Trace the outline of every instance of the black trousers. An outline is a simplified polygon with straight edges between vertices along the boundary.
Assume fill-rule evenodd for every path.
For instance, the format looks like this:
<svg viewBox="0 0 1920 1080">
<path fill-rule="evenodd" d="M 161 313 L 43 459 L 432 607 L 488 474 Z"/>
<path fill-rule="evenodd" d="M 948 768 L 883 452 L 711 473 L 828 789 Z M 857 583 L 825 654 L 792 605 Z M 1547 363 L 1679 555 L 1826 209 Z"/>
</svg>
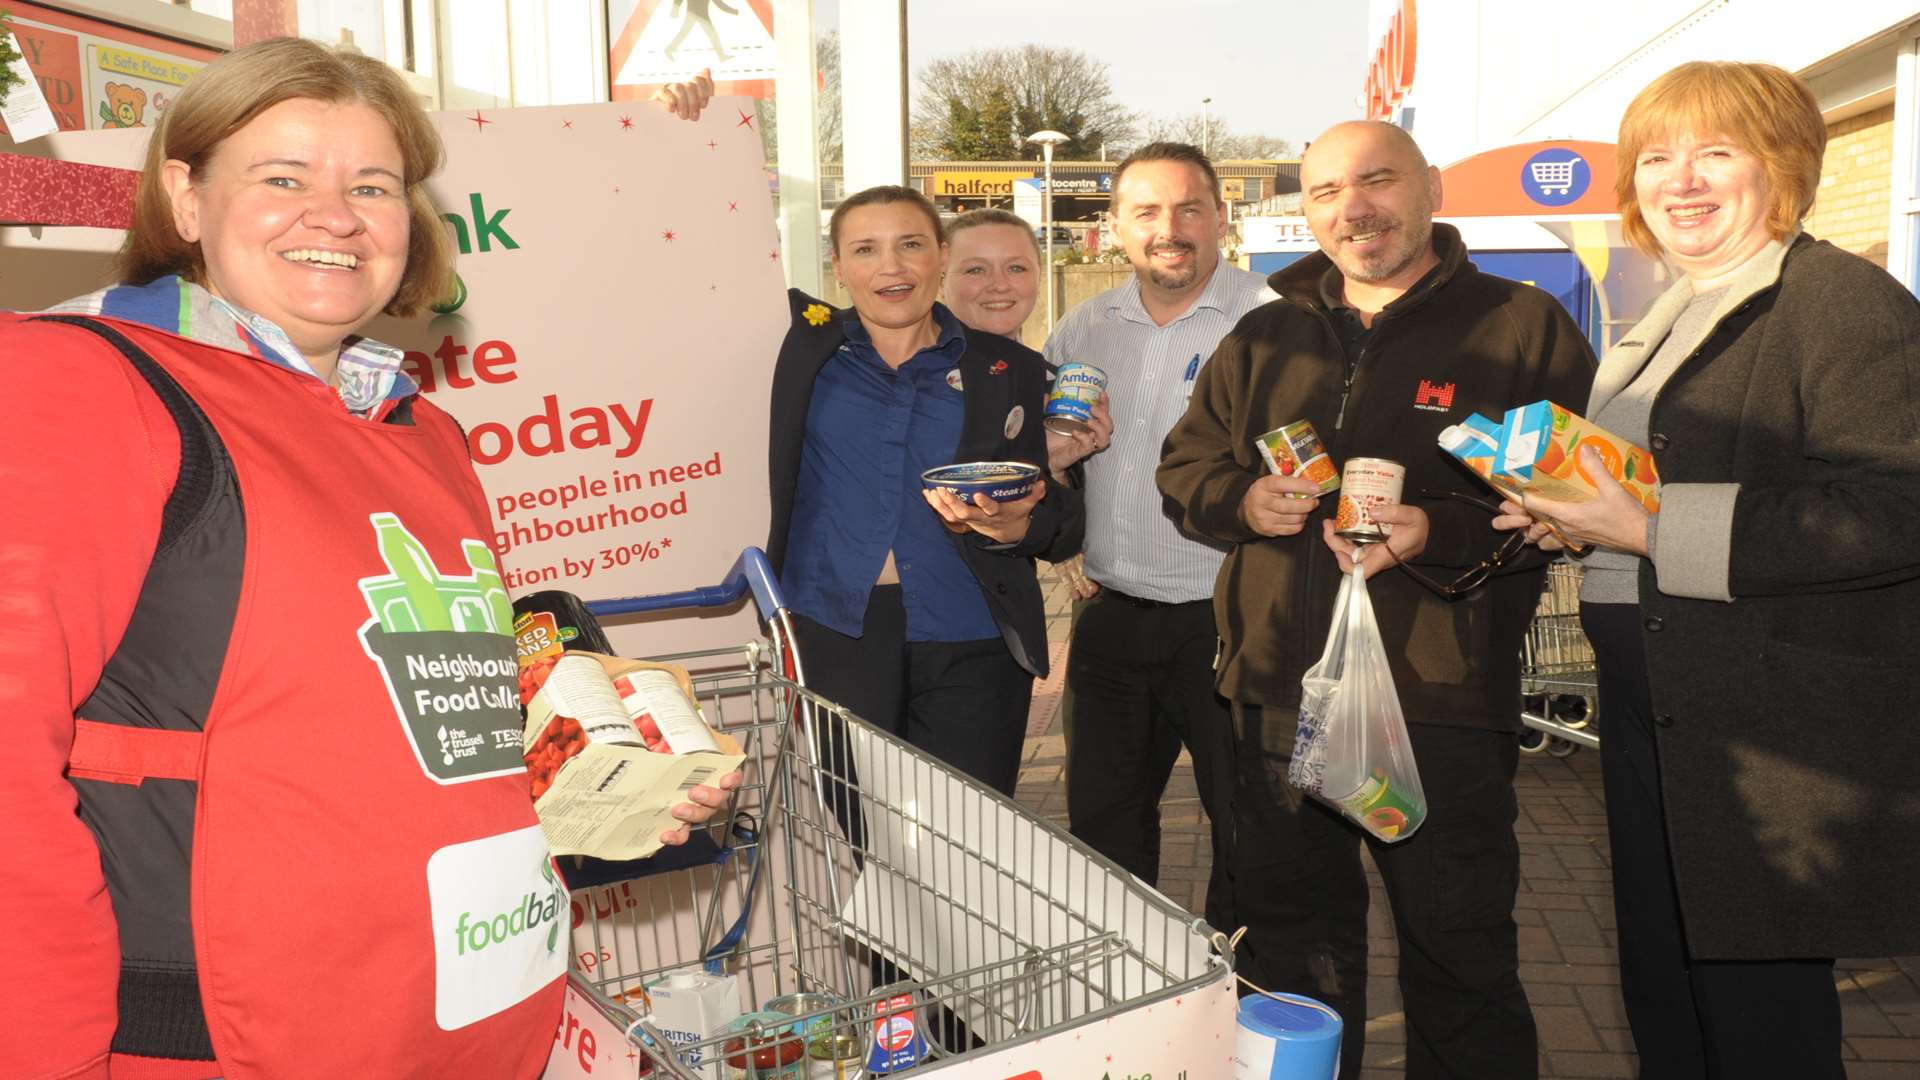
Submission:
<svg viewBox="0 0 1920 1080">
<path fill-rule="evenodd" d="M 1659 757 L 1638 605 L 1592 603 L 1581 607 L 1582 622 L 1598 660 L 1602 768 L 1608 820 L 1623 999 L 1645 1080 L 1773 1076 L 1810 1080 L 1843 1077 L 1841 1014 L 1831 959 L 1788 959 L 1760 962 L 1691 959 L 1674 878 L 1660 782 Z"/>
<path fill-rule="evenodd" d="M 872 589 L 860 638 L 849 637 L 796 614 L 795 631 L 808 687 L 872 724 L 1011 797 L 1015 790 L 1034 678 L 1017 663 L 1001 638 L 959 642 L 907 642 L 906 619 L 900 586 L 888 585 Z"/>
<path fill-rule="evenodd" d="M 1230 931 L 1238 926 L 1232 904 L 1231 853 L 1233 845 L 1233 745 L 1229 710 L 1214 688 L 1215 627 L 1210 601 L 1156 606 L 1104 589 L 1083 607 L 1074 626 L 1068 662 L 1068 684 L 1073 696 L 1074 715 L 1067 746 L 1067 801 L 1071 834 L 1149 884 L 1157 884 L 1161 849 L 1160 803 L 1183 742 L 1191 754 L 1199 796 L 1210 823 L 1213 859 L 1205 907 L 1209 924 Z"/>
<path fill-rule="evenodd" d="M 1408 730 L 1429 809 L 1426 821 L 1412 837 L 1390 844 L 1372 839 L 1322 803 L 1308 798 L 1286 781 L 1298 718 L 1296 710 L 1234 705 L 1238 747 L 1236 909 L 1249 929 L 1238 950 L 1239 972 L 1266 990 L 1308 994 L 1335 1008 L 1344 1019 L 1340 1080 L 1359 1077 L 1365 1043 L 1369 893 L 1360 853 L 1364 838 L 1385 883 L 1399 945 L 1399 980 L 1407 1031 L 1407 1077 L 1483 1080 L 1537 1077 L 1536 1028 L 1518 974 L 1517 927 L 1512 916 L 1519 872 L 1514 785 L 1518 744 L 1512 733 L 1414 724 Z"/>
</svg>

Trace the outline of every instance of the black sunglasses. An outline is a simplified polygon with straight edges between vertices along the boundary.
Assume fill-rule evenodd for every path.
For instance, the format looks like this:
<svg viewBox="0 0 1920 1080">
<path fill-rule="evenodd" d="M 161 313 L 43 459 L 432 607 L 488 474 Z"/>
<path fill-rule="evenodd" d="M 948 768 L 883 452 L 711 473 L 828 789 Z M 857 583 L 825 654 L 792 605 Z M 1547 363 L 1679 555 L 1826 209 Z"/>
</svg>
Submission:
<svg viewBox="0 0 1920 1080">
<path fill-rule="evenodd" d="M 1525 548 L 1525 530 L 1513 530 L 1490 557 L 1467 570 L 1451 583 L 1441 584 L 1404 562 L 1397 562 L 1398 567 L 1421 584 L 1449 600 L 1455 599 L 1486 583 L 1497 572 Z M 1450 491 L 1423 490 L 1418 493 L 1420 497 L 1430 499 L 1451 499 L 1471 504 L 1484 510 L 1491 516 L 1499 515 L 1498 507 L 1474 495 Z"/>
</svg>

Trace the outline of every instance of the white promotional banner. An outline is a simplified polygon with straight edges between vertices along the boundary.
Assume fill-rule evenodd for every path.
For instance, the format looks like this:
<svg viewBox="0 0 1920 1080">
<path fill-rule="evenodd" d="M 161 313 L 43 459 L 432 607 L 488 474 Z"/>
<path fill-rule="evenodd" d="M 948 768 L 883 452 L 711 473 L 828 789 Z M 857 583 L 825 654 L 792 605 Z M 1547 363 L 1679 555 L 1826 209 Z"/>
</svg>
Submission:
<svg viewBox="0 0 1920 1080">
<path fill-rule="evenodd" d="M 460 250 L 457 307 L 430 320 L 377 322 L 371 335 L 409 349 L 408 366 L 430 397 L 462 423 L 494 516 L 494 544 L 510 594 L 560 588 L 593 599 L 675 591 L 717 583 L 745 546 L 763 544 L 768 516 L 766 482 L 767 398 L 773 362 L 787 323 L 785 287 L 761 144 L 749 102 L 721 97 L 698 122 L 681 121 L 653 103 L 621 103 L 437 114 L 450 163 L 431 186 Z M 736 619 L 631 623 L 610 628 L 621 653 L 639 655 L 744 641 L 755 632 L 751 610 Z"/>
<path fill-rule="evenodd" d="M 368 335 L 408 349 L 407 366 L 430 398 L 462 423 L 493 515 L 493 541 L 510 594 L 562 588 L 589 599 L 672 592 L 717 583 L 745 546 L 764 544 L 768 513 L 766 481 L 767 400 L 773 364 L 787 321 L 781 254 L 751 101 L 719 97 L 698 122 L 681 121 L 653 102 L 435 113 L 449 161 L 430 187 L 457 246 L 460 288 L 445 312 L 424 319 L 377 319 Z M 117 235 L 105 230 L 0 228 L 0 306 L 30 310 L 105 284 Z M 733 617 L 628 619 L 608 627 L 620 653 L 642 655 L 746 641 L 757 632 L 751 604 Z M 47 139 L 52 157 L 137 169 L 149 130 L 62 133 Z"/>
</svg>

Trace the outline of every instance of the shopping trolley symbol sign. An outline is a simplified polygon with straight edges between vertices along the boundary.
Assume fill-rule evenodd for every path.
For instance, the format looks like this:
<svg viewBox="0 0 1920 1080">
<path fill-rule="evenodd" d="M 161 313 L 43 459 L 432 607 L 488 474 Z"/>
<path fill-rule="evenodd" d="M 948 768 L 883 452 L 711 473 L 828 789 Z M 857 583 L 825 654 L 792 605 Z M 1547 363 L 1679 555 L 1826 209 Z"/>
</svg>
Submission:
<svg viewBox="0 0 1920 1080">
<path fill-rule="evenodd" d="M 1528 159 L 1522 169 L 1521 188 L 1532 201 L 1545 206 L 1560 207 L 1574 203 L 1587 192 L 1592 180 L 1591 168 L 1585 159 L 1569 148 L 1551 148 L 1539 152 Z"/>
</svg>

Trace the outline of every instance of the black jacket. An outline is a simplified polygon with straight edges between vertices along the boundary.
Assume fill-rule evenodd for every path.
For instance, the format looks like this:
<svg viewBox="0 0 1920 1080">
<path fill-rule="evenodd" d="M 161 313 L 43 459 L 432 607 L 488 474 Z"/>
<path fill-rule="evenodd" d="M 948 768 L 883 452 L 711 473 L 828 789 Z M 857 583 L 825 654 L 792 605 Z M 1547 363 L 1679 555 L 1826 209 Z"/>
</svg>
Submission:
<svg viewBox="0 0 1920 1080">
<path fill-rule="evenodd" d="M 1026 537 L 1016 545 L 1002 546 L 974 532 L 955 536 L 956 545 L 979 584 L 1012 655 L 1022 667 L 1040 678 L 1049 673 L 1043 602 L 1034 567 L 1035 557 L 1059 562 L 1080 551 L 1084 535 L 1084 508 L 1079 491 L 1051 482 L 1034 510 Z M 1042 418 L 1049 388 L 1048 367 L 1041 355 L 1011 339 L 966 328 L 966 347 L 959 362 L 965 403 L 961 442 L 954 453 L 954 462 L 1017 460 L 1046 467 L 1047 453 Z M 772 512 L 767 550 L 776 572 L 783 568 L 812 391 L 817 374 L 845 341 L 839 311 L 796 289 L 789 289 L 791 323 L 774 371 L 770 425 L 769 471 Z M 1007 436 L 1009 413 L 1018 406 L 1024 418 L 1015 435 Z M 813 321 L 805 316 L 810 307 L 817 309 Z"/>
<path fill-rule="evenodd" d="M 1425 552 L 1414 562 L 1431 577 L 1446 582 L 1493 553 L 1506 535 L 1491 529 L 1489 513 L 1465 503 L 1421 497 L 1423 488 L 1491 496 L 1483 484 L 1437 447 L 1438 432 L 1475 411 L 1499 420 L 1508 408 L 1545 398 L 1576 407 L 1586 399 L 1595 364 L 1590 347 L 1562 307 L 1540 289 L 1476 271 L 1455 229 L 1436 223 L 1432 237 L 1442 264 L 1430 279 L 1381 311 L 1348 386 L 1346 357 L 1320 288 L 1332 262 L 1319 252 L 1272 276 L 1269 283 L 1283 297 L 1245 315 L 1201 371 L 1187 413 L 1170 433 L 1156 479 L 1188 530 L 1235 544 L 1220 572 L 1214 603 L 1223 649 L 1219 670 L 1220 693 L 1232 700 L 1287 708 L 1299 703 L 1301 677 L 1323 650 L 1341 574 L 1322 538 L 1321 520 L 1332 516 L 1337 499 L 1327 497 L 1299 535 L 1266 539 L 1251 532 L 1237 514 L 1241 498 L 1266 468 L 1254 447 L 1256 436 L 1297 420 L 1311 420 L 1338 466 L 1353 457 L 1383 457 L 1406 465 L 1405 500 L 1426 509 L 1433 529 Z M 1541 590 L 1541 559 L 1530 554 L 1512 571 L 1452 602 L 1397 571 L 1370 578 L 1369 591 L 1407 721 L 1502 730 L 1519 729 L 1519 648 Z"/>
<path fill-rule="evenodd" d="M 1654 560 L 1642 566 L 1639 591 L 1665 810 L 1689 950 L 1700 957 L 1885 956 L 1920 952 L 1920 922 L 1901 898 L 1920 894 L 1920 744 L 1912 714 L 1920 695 L 1920 412 L 1920 303 L 1890 276 L 1860 257 L 1803 236 L 1787 250 L 1777 278 L 1729 312 L 1659 391 L 1648 426 L 1665 492 L 1695 485 L 1737 485 L 1719 582 L 1689 581 L 1667 559 L 1696 560 L 1707 538 L 1688 542 L 1683 498 L 1665 497 Z M 1603 371 L 1614 384 L 1659 343 L 1636 326 L 1608 355 Z"/>
</svg>

